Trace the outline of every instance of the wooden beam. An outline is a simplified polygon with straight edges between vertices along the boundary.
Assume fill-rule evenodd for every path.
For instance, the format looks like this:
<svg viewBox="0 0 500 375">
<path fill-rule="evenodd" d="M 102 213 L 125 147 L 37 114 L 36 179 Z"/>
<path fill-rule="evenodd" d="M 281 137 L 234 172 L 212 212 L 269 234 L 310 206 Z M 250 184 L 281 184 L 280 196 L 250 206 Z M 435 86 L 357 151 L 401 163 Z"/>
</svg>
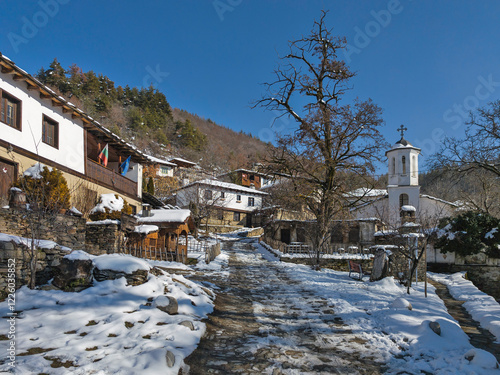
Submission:
<svg viewBox="0 0 500 375">
<path fill-rule="evenodd" d="M 27 83 L 27 87 L 29 91 L 31 91 L 39 89 L 38 86 L 35 86 L 31 84 L 28 81 Z"/>
<path fill-rule="evenodd" d="M 72 119 L 76 119 L 81 117 L 81 116 L 78 112 L 74 111 L 73 111 L 72 115 Z M 85 123 L 84 124 L 85 126 Z"/>
<path fill-rule="evenodd" d="M 51 98 L 51 95 L 46 93 L 42 91 L 40 93 L 40 98 L 44 99 L 48 99 Z"/>
<path fill-rule="evenodd" d="M 56 100 L 52 99 L 52 105 L 55 106 L 63 106 L 63 103 L 60 102 Z"/>
<path fill-rule="evenodd" d="M 16 74 L 15 74 L 13 78 L 15 82 L 16 81 L 19 81 L 25 79 L 24 76 Z"/>
<path fill-rule="evenodd" d="M 63 109 L 63 113 L 68 113 L 74 111 L 70 108 L 65 106 L 63 106 L 62 111 Z"/>
<path fill-rule="evenodd" d="M 9 74 L 14 72 L 14 68 L 2 66 L 1 71 L 3 73 Z"/>
</svg>

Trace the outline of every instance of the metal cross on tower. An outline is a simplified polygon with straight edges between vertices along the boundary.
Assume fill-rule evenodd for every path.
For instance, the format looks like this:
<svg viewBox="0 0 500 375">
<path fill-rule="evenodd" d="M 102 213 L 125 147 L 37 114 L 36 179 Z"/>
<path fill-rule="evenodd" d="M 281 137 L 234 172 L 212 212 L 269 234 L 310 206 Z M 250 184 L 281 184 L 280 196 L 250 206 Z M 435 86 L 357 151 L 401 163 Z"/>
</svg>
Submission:
<svg viewBox="0 0 500 375">
<path fill-rule="evenodd" d="M 408 130 L 407 128 L 402 125 L 397 129 L 397 131 L 401 132 L 401 136 L 403 139 L 404 135 L 404 132 Z"/>
</svg>

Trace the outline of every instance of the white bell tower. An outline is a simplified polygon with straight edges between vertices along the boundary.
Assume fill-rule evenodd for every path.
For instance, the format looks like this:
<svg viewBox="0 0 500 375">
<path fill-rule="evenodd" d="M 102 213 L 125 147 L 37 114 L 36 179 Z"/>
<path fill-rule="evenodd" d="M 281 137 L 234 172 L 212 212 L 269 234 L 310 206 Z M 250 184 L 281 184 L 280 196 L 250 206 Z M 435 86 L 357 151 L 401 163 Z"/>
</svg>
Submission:
<svg viewBox="0 0 500 375">
<path fill-rule="evenodd" d="M 401 212 L 402 206 L 413 206 L 418 212 L 420 197 L 420 187 L 418 181 L 418 157 L 421 150 L 411 145 L 408 141 L 404 139 L 404 132 L 408 129 L 402 125 L 397 131 L 401 132 L 401 139 L 393 145 L 391 149 L 386 152 L 389 167 L 388 174 L 388 190 L 391 219 L 399 219 Z"/>
</svg>

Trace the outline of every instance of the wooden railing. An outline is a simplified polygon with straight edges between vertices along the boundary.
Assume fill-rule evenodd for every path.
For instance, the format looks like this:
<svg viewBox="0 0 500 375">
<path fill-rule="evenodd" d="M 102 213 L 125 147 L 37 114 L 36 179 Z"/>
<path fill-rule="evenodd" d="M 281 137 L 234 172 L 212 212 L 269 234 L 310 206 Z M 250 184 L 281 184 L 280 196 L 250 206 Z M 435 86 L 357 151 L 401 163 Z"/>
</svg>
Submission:
<svg viewBox="0 0 500 375">
<path fill-rule="evenodd" d="M 137 183 L 95 162 L 89 159 L 87 159 L 86 167 L 87 171 L 87 176 L 94 180 L 98 183 L 102 184 L 110 188 L 118 191 L 136 197 L 138 192 L 137 187 Z"/>
</svg>

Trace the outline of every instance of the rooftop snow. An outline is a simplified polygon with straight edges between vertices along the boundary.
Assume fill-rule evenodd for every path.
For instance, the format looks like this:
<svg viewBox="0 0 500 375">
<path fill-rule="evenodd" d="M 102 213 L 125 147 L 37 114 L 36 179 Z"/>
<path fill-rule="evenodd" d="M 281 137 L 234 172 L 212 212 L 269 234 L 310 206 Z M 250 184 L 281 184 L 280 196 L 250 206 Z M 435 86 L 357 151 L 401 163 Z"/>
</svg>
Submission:
<svg viewBox="0 0 500 375">
<path fill-rule="evenodd" d="M 187 209 L 175 209 L 169 210 L 158 209 L 151 210 L 151 217 L 138 217 L 138 223 L 155 223 L 166 222 L 181 223 L 185 222 L 190 215 L 191 215 L 191 211 Z"/>
<path fill-rule="evenodd" d="M 268 193 L 267 193 L 243 186 L 231 183 L 223 182 L 218 180 L 204 179 L 205 180 L 196 181 L 178 190 L 197 184 L 212 186 L 227 189 L 239 191 L 248 193 L 264 195 L 268 195 Z"/>
<path fill-rule="evenodd" d="M 151 155 L 146 155 L 147 158 L 151 161 L 158 164 L 161 164 L 174 167 L 177 167 L 177 164 L 171 162 L 166 160 L 155 157 Z"/>
<path fill-rule="evenodd" d="M 159 229 L 159 227 L 155 225 L 138 225 L 140 226 L 135 226 L 134 231 L 136 233 L 147 234 L 158 231 Z"/>
<path fill-rule="evenodd" d="M 402 211 L 411 212 L 415 212 L 416 210 L 417 209 L 413 206 L 411 205 L 403 205 L 401 208 Z"/>
<path fill-rule="evenodd" d="M 358 197 L 375 197 L 387 195 L 387 190 L 385 189 L 374 189 L 363 187 L 364 188 L 359 188 L 353 191 L 346 194 L 347 196 Z"/>
<path fill-rule="evenodd" d="M 194 165 L 198 165 L 195 162 L 189 161 L 188 160 L 176 157 L 174 158 L 169 159 L 169 163 L 170 162 L 176 163 L 174 162 L 177 161 L 183 163 L 190 164 L 194 166 Z"/>
</svg>

